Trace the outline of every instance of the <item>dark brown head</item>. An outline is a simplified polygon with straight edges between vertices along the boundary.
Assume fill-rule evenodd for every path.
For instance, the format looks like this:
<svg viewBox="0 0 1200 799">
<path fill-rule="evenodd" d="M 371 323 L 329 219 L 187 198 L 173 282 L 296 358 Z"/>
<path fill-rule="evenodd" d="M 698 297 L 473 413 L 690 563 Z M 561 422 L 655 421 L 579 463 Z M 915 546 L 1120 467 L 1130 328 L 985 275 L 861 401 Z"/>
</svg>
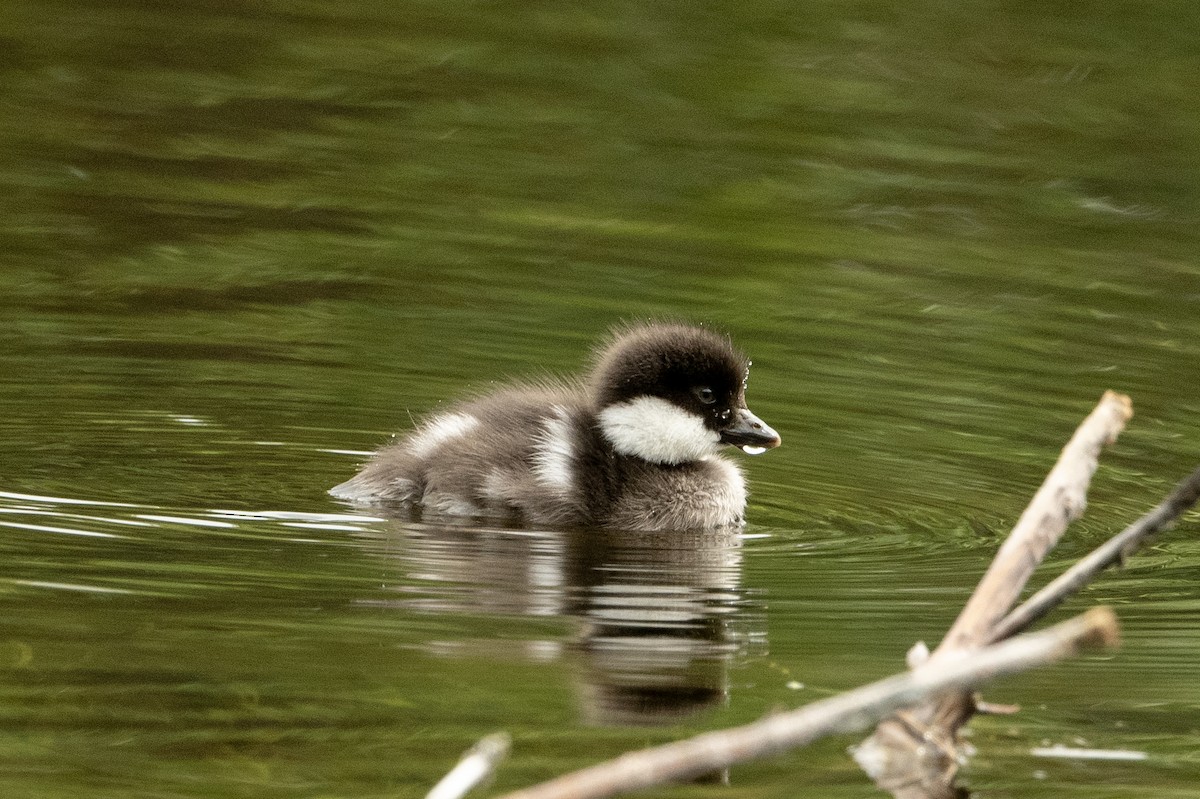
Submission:
<svg viewBox="0 0 1200 799">
<path fill-rule="evenodd" d="M 618 330 L 607 347 L 600 352 L 590 380 L 601 430 L 617 451 L 658 463 L 680 463 L 701 459 L 716 452 L 721 444 L 732 444 L 754 454 L 780 444 L 780 436 L 747 409 L 744 394 L 750 361 L 724 336 L 706 329 L 678 324 L 652 323 Z"/>
</svg>

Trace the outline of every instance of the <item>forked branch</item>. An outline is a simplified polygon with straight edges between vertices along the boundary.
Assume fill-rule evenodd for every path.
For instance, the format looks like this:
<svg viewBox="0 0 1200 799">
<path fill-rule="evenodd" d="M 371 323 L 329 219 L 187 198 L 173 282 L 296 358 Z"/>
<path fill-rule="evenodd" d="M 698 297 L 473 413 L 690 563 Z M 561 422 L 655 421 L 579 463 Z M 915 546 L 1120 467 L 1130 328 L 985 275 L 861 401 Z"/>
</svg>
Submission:
<svg viewBox="0 0 1200 799">
<path fill-rule="evenodd" d="M 1114 442 L 1132 415 L 1132 403 L 1127 396 L 1108 391 L 1063 449 L 1059 458 L 994 558 L 989 568 L 933 656 L 965 647 L 982 646 L 990 640 L 992 629 L 1014 604 L 1035 569 L 1058 541 L 1068 524 L 1081 516 L 1086 506 L 1086 494 L 1102 448 Z"/>
<path fill-rule="evenodd" d="M 791 711 L 780 713 L 744 726 L 712 732 L 689 739 L 631 753 L 507 795 L 500 799 L 601 799 L 695 777 L 755 759 L 774 755 L 805 745 L 821 737 L 865 728 L 886 714 L 948 689 L 965 690 L 989 680 L 1059 660 L 1086 648 L 1111 647 L 1118 643 L 1118 628 L 1115 615 L 1108 608 L 1097 608 L 1046 630 L 1016 637 L 997 645 L 923 666 Z"/>
<path fill-rule="evenodd" d="M 1200 498 L 1200 467 L 1176 486 L 1172 492 L 1157 506 L 1121 532 L 1111 538 L 1005 616 L 992 630 L 991 641 L 999 641 L 1021 632 L 1084 587 L 1101 572 L 1110 566 L 1122 563 L 1155 534 L 1169 527 Z"/>
</svg>

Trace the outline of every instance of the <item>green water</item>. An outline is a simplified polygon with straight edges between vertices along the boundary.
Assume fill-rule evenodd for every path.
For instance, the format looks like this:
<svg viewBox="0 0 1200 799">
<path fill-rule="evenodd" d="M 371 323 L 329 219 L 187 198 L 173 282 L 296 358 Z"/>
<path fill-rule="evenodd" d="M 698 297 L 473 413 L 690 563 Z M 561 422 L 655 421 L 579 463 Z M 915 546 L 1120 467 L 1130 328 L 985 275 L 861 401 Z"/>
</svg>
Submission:
<svg viewBox="0 0 1200 799">
<path fill-rule="evenodd" d="M 0 7 L 0 725 L 0 797 L 419 797 L 477 737 L 504 728 L 515 746 L 493 789 L 517 788 L 634 747 L 757 718 L 897 671 L 914 640 L 937 641 L 1070 433 L 1107 387 L 1131 394 L 1137 415 L 1096 476 L 1089 511 L 1047 565 L 1059 568 L 1144 511 L 1200 461 L 1200 105 L 1200 8 L 1193 3 L 476 3 L 13 2 Z M 392 432 L 454 397 L 512 377 L 576 371 L 613 322 L 651 315 L 708 322 L 728 330 L 753 359 L 750 406 L 783 435 L 783 448 L 744 462 L 753 490 L 744 539 L 595 538 L 546 530 L 442 529 L 377 518 L 324 495 Z M 967 782 L 984 797 L 1200 797 L 1200 516 L 1193 511 L 1171 534 L 1070 605 L 1114 604 L 1124 625 L 1124 648 L 996 684 L 987 696 L 1024 705 L 1019 716 L 976 720 Z M 731 772 L 731 788 L 686 785 L 662 796 L 878 796 L 844 753 L 853 735 Z M 1034 757 L 1030 748 L 1058 744 L 1146 752 L 1144 762 L 1085 762 Z"/>
</svg>

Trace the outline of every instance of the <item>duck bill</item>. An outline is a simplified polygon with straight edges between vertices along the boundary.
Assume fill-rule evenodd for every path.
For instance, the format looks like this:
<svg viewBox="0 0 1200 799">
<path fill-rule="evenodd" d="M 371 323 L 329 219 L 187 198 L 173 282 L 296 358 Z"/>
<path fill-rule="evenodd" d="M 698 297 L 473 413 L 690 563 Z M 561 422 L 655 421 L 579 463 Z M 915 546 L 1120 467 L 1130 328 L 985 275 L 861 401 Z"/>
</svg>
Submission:
<svg viewBox="0 0 1200 799">
<path fill-rule="evenodd" d="M 781 444 L 781 439 L 778 433 L 746 408 L 742 408 L 737 412 L 738 416 L 733 426 L 722 431 L 720 441 L 724 443 L 739 447 L 749 454 L 759 454 L 767 449 L 776 447 Z"/>
</svg>

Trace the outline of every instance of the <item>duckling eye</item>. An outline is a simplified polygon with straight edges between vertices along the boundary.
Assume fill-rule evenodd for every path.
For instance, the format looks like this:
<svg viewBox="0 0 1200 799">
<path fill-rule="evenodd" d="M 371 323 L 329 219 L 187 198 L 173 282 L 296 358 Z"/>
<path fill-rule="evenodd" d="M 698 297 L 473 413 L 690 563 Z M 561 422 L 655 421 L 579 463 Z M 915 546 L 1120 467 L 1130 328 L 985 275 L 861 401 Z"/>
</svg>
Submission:
<svg viewBox="0 0 1200 799">
<path fill-rule="evenodd" d="M 704 404 L 712 404 L 717 400 L 714 392 L 710 387 L 702 386 L 694 389 L 694 392 L 697 398 Z"/>
</svg>

